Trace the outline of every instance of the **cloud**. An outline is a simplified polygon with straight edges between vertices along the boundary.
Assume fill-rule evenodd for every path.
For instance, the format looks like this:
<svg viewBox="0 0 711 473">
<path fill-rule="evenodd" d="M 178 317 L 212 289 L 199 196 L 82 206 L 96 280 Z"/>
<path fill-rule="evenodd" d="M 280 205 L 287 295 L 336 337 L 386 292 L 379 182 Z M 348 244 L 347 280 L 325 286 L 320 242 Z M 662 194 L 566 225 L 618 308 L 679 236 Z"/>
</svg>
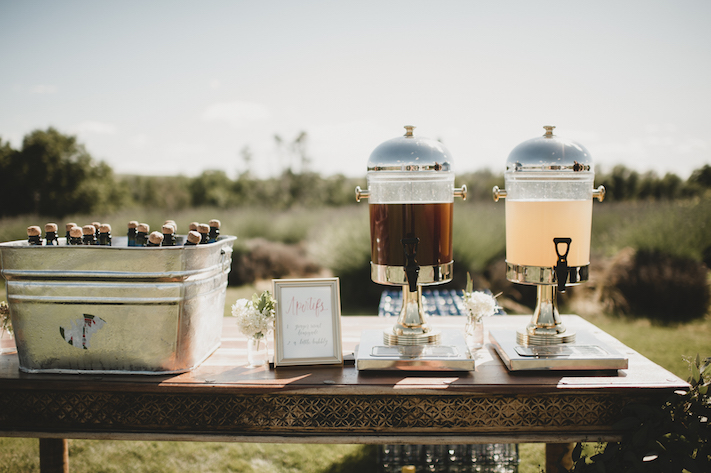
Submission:
<svg viewBox="0 0 711 473">
<path fill-rule="evenodd" d="M 705 151 L 708 147 L 706 141 L 696 138 L 690 138 L 685 141 L 677 145 L 678 152 L 684 154 L 688 154 Z"/>
<path fill-rule="evenodd" d="M 112 135 L 116 133 L 117 129 L 115 125 L 108 123 L 89 120 L 91 121 L 85 121 L 81 123 L 77 126 L 77 131 L 82 134 L 95 134 Z"/>
<path fill-rule="evenodd" d="M 204 154 L 208 153 L 208 149 L 206 145 L 199 143 L 195 143 L 177 142 L 170 145 L 166 148 L 168 155 L 189 156 Z"/>
<path fill-rule="evenodd" d="M 128 143 L 133 147 L 139 149 L 145 148 L 150 142 L 149 138 L 144 134 L 137 134 L 128 139 Z"/>
<path fill-rule="evenodd" d="M 223 121 L 235 128 L 240 128 L 250 123 L 269 119 L 271 115 L 267 107 L 261 104 L 248 102 L 234 101 L 213 104 L 204 111 L 201 118 L 205 121 Z"/>
<path fill-rule="evenodd" d="M 40 84 L 42 85 L 37 85 L 33 86 L 30 90 L 31 93 L 36 94 L 52 94 L 56 93 L 58 89 L 55 85 L 46 85 Z"/>
<path fill-rule="evenodd" d="M 677 128 L 675 124 L 669 123 L 662 124 L 645 124 L 645 130 L 647 134 L 674 134 L 677 132 Z"/>
</svg>

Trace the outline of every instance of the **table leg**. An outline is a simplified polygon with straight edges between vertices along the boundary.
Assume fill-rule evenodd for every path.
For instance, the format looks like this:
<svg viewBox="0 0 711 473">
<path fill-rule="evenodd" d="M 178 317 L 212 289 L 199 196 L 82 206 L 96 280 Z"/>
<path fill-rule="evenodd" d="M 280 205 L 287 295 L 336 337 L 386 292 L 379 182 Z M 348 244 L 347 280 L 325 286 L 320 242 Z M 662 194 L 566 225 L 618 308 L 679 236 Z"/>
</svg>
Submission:
<svg viewBox="0 0 711 473">
<path fill-rule="evenodd" d="M 550 443 L 546 445 L 545 451 L 546 461 L 546 473 L 564 473 L 573 467 L 572 452 L 575 446 L 575 443 Z"/>
<path fill-rule="evenodd" d="M 39 439 L 40 455 L 40 469 L 41 473 L 69 473 L 68 458 L 68 439 L 42 438 Z"/>
</svg>

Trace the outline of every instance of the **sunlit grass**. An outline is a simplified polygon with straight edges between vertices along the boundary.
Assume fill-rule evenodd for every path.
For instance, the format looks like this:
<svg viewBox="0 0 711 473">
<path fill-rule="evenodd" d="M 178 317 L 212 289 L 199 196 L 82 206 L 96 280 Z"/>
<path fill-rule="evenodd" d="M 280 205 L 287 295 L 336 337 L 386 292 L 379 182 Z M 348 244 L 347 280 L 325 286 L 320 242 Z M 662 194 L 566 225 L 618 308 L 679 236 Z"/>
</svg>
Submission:
<svg viewBox="0 0 711 473">
<path fill-rule="evenodd" d="M 148 224 L 152 230 L 160 230 L 165 220 L 172 219 L 177 223 L 179 235 L 187 233 L 189 224 L 194 221 L 206 224 L 211 219 L 219 219 L 222 223 L 221 234 L 234 235 L 241 239 L 260 237 L 275 241 L 294 243 L 309 239 L 313 232 L 337 215 L 342 214 L 342 210 L 330 208 L 292 209 L 288 211 L 277 211 L 259 208 L 220 209 L 216 208 L 195 208 L 172 212 L 160 209 L 137 208 L 124 210 L 108 215 L 73 215 L 62 218 L 42 217 L 30 215 L 0 218 L 0 241 L 26 240 L 26 228 L 30 225 L 38 225 L 43 228 L 46 222 L 56 222 L 59 226 L 59 236 L 63 236 L 65 223 L 72 222 L 82 225 L 95 221 L 111 224 L 113 236 L 122 236 L 126 234 L 128 221 L 135 220 Z"/>
<path fill-rule="evenodd" d="M 192 442 L 69 440 L 69 470 L 75 473 L 121 473 L 125 472 L 142 473 L 223 472 L 246 473 L 293 473 L 297 472 L 350 473 L 375 470 L 373 447 L 359 445 L 273 444 Z M 39 472 L 39 441 L 35 439 L 11 438 L 0 438 L 0 472 Z"/>
</svg>

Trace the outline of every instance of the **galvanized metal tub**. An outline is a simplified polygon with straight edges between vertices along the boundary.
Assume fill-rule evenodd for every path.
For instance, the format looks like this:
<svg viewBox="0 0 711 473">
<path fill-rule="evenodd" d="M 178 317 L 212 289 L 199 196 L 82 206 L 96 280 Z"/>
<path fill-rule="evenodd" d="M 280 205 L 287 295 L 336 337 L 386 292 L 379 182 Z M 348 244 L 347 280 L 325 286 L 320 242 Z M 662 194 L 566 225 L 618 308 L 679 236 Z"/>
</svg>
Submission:
<svg viewBox="0 0 711 473">
<path fill-rule="evenodd" d="M 20 370 L 31 373 L 169 374 L 184 372 L 195 368 L 220 346 L 228 274 L 230 269 L 234 236 L 220 236 L 217 242 L 203 245 L 147 248 L 127 246 L 127 237 L 115 237 L 111 246 L 66 246 L 63 238 L 59 239 L 59 246 L 30 246 L 24 241 L 0 243 L 0 255 L 17 347 Z"/>
</svg>

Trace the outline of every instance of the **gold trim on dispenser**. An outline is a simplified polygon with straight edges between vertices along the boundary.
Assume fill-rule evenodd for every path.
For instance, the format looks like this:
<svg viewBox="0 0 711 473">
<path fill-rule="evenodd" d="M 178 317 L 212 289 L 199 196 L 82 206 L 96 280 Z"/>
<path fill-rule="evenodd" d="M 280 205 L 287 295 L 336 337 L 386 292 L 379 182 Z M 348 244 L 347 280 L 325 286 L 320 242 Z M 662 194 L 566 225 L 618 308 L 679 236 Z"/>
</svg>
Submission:
<svg viewBox="0 0 711 473">
<path fill-rule="evenodd" d="M 397 266 L 379 265 L 371 262 L 371 277 L 372 281 L 380 284 L 391 285 L 408 285 L 408 280 L 404 266 Z M 453 261 L 442 265 L 426 266 L 420 266 L 417 280 L 418 284 L 444 283 L 452 280 L 453 265 Z"/>
</svg>

